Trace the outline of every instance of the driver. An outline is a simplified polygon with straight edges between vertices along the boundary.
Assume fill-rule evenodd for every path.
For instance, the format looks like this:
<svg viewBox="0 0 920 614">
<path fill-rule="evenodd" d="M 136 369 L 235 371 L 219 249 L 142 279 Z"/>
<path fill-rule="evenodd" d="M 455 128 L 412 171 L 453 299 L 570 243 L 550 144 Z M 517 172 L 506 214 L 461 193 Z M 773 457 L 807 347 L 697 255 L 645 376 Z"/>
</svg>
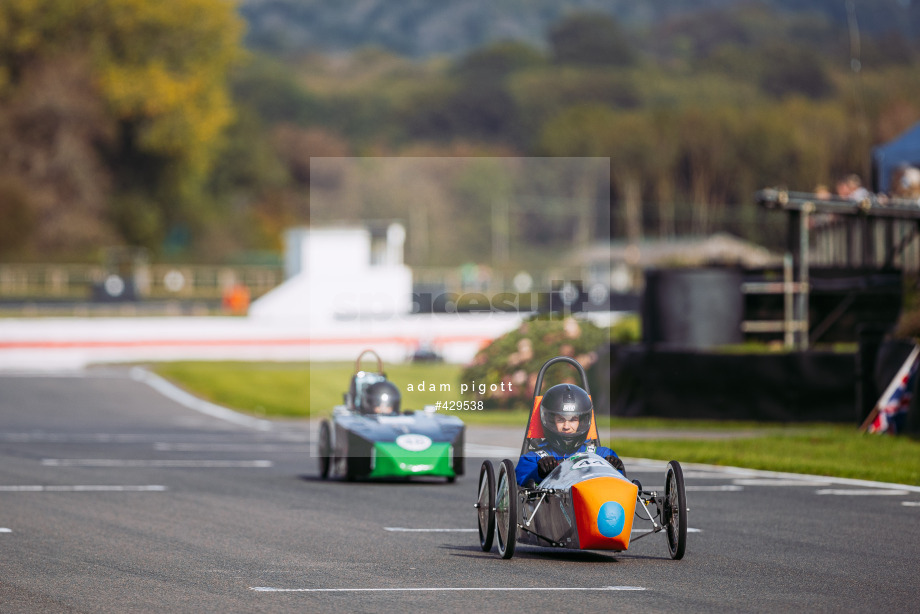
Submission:
<svg viewBox="0 0 920 614">
<path fill-rule="evenodd" d="M 624 465 L 614 451 L 606 447 L 598 447 L 586 444 L 586 438 L 591 426 L 592 404 L 590 397 L 582 388 L 571 384 L 560 384 L 550 388 L 542 398 L 540 408 L 540 418 L 544 433 L 545 442 L 536 450 L 532 450 L 521 456 L 516 467 L 517 481 L 522 487 L 530 481 L 539 482 L 558 466 L 560 462 L 576 453 L 590 451 L 602 456 L 616 469 L 625 475 Z"/>
<path fill-rule="evenodd" d="M 371 415 L 388 414 L 398 414 L 400 410 L 400 402 L 401 398 L 400 393 L 396 386 L 388 381 L 381 381 L 370 385 L 364 391 L 360 408 L 362 413 Z"/>
</svg>

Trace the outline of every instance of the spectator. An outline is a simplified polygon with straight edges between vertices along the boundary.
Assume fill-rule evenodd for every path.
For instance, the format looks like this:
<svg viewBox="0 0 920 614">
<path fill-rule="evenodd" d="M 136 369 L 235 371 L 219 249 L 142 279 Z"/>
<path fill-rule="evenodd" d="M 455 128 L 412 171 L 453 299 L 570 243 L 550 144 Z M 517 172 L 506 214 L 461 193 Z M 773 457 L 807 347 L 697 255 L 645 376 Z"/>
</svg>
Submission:
<svg viewBox="0 0 920 614">
<path fill-rule="evenodd" d="M 846 200 L 854 202 L 861 202 L 870 198 L 871 194 L 867 189 L 863 187 L 861 179 L 858 174 L 848 174 L 840 179 L 836 185 L 837 196 Z"/>
<path fill-rule="evenodd" d="M 824 184 L 818 184 L 814 189 L 815 200 L 830 200 L 833 196 L 828 187 Z"/>
<path fill-rule="evenodd" d="M 920 198 L 920 171 L 917 167 L 905 164 L 899 167 L 893 175 L 892 190 L 891 197 L 898 198 L 910 199 L 914 200 Z"/>
</svg>

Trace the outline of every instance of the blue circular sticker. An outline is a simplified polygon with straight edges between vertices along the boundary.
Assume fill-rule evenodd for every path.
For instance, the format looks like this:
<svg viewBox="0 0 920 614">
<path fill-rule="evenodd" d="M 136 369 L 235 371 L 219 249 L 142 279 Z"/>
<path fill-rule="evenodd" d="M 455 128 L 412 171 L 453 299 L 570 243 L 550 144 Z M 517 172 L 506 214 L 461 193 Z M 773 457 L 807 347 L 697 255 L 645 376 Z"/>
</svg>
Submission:
<svg viewBox="0 0 920 614">
<path fill-rule="evenodd" d="M 625 510 L 618 502 L 610 501 L 603 504 L 599 511 L 597 521 L 598 528 L 601 534 L 606 537 L 611 538 L 617 537 L 623 530 L 625 522 Z"/>
</svg>

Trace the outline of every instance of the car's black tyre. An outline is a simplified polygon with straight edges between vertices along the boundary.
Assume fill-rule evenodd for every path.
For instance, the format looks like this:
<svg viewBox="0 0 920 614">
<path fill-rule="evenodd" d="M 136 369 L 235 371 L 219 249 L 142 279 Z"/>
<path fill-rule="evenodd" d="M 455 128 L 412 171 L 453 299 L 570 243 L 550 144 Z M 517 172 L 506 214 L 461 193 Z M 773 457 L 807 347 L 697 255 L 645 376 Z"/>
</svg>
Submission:
<svg viewBox="0 0 920 614">
<path fill-rule="evenodd" d="M 464 475 L 465 471 L 464 467 L 465 465 L 465 459 L 463 455 L 459 455 L 455 453 L 453 460 L 453 469 L 456 476 Z"/>
<path fill-rule="evenodd" d="M 320 426 L 319 443 L 319 457 L 320 477 L 323 479 L 328 479 L 330 471 L 331 463 L 332 446 L 331 441 L 331 431 L 328 421 L 323 420 Z"/>
<path fill-rule="evenodd" d="M 679 560 L 685 555 L 687 534 L 688 512 L 683 474 L 679 462 L 673 460 L 669 462 L 666 474 L 662 519 L 666 527 L 669 551 L 672 559 Z"/>
<path fill-rule="evenodd" d="M 454 472 L 457 477 L 461 476 L 465 474 L 465 459 L 464 455 L 465 441 L 465 430 L 454 442 L 453 450 L 452 467 Z"/>
<path fill-rule="evenodd" d="M 353 482 L 357 480 L 357 470 L 355 466 L 355 459 L 349 457 L 345 459 L 345 473 L 344 477 L 346 481 Z"/>
<path fill-rule="evenodd" d="M 477 506 L 478 526 L 481 549 L 486 552 L 491 550 L 494 538 L 495 528 L 495 479 L 493 466 L 491 460 L 485 460 L 482 465 L 479 478 Z"/>
<path fill-rule="evenodd" d="M 497 543 L 499 554 L 505 559 L 511 558 L 514 553 L 516 542 L 518 518 L 518 502 L 517 485 L 514 464 L 506 458 L 502 463 L 499 471 L 496 492 L 495 518 Z"/>
</svg>

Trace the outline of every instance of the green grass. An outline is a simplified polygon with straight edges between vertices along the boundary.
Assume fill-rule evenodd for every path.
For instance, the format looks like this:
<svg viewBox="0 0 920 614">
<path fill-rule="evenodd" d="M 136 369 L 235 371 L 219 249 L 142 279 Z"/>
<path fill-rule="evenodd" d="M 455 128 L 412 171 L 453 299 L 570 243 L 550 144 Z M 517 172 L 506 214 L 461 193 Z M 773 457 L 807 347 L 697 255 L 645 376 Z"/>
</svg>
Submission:
<svg viewBox="0 0 920 614">
<path fill-rule="evenodd" d="M 286 418 L 303 418 L 309 416 L 308 409 L 309 388 L 307 366 L 303 363 L 267 363 L 229 362 L 182 362 L 160 363 L 149 367 L 156 373 L 198 396 L 213 402 L 261 417 Z"/>
<path fill-rule="evenodd" d="M 281 362 L 228 362 L 182 362 L 160 363 L 151 366 L 152 370 L 187 390 L 205 399 L 255 415 L 277 418 L 307 418 L 331 415 L 333 406 L 343 404 L 343 393 L 347 391 L 354 368 L 354 363 L 323 363 L 317 364 Z M 438 401 L 459 400 L 461 366 L 441 363 L 423 364 L 384 365 L 388 378 L 401 388 L 403 409 L 421 409 L 424 405 Z M 439 390 L 443 384 L 450 387 L 450 391 L 431 391 L 427 389 L 433 383 Z M 423 382 L 427 390 L 421 393 L 415 390 Z M 370 369 L 375 367 L 369 362 L 361 366 Z M 406 390 L 410 384 L 414 391 Z M 475 412 L 454 412 L 465 414 Z"/>
<path fill-rule="evenodd" d="M 855 424 L 803 424 L 783 425 L 737 421 L 699 421 L 646 418 L 599 418 L 599 427 L 612 429 L 610 445 L 622 456 L 735 466 L 795 473 L 803 473 L 920 485 L 920 442 L 912 438 L 866 435 L 858 432 Z M 157 373 L 202 398 L 261 417 L 304 419 L 329 415 L 334 405 L 340 404 L 354 369 L 353 363 L 326 363 L 310 365 L 304 363 L 183 362 L 157 364 L 151 367 Z M 459 379 L 462 367 L 448 364 L 399 364 L 385 367 L 388 377 L 398 385 L 403 394 L 403 409 L 418 409 L 438 401 L 461 400 Z M 518 427 L 523 431 L 527 418 L 527 411 L 451 411 L 468 424 Z M 424 381 L 426 386 L 448 384 L 452 391 L 406 391 L 409 384 L 415 388 Z M 616 438 L 617 430 L 648 430 L 646 439 Z M 655 433 L 665 430 L 687 432 L 687 438 L 655 438 Z M 724 433 L 737 431 L 738 438 L 725 438 Z M 724 436 L 705 437 L 708 432 Z"/>
<path fill-rule="evenodd" d="M 796 425 L 787 429 L 767 428 L 763 436 L 722 439 L 624 439 L 616 442 L 613 430 L 613 446 L 620 455 L 742 467 L 784 472 L 831 476 L 907 484 L 920 485 L 920 443 L 912 438 L 859 434 L 855 425 L 826 425 Z"/>
</svg>

